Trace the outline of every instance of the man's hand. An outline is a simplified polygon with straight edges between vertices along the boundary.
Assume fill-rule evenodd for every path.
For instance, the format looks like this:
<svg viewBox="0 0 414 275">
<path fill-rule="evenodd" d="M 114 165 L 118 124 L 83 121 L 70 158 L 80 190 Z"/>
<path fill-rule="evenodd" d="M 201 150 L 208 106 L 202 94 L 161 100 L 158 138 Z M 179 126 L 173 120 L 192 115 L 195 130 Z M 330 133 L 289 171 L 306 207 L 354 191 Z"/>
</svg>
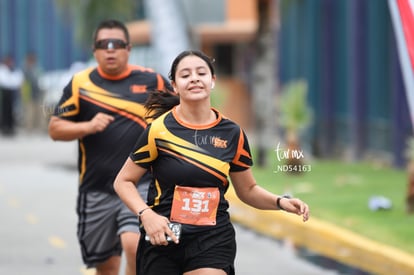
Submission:
<svg viewBox="0 0 414 275">
<path fill-rule="evenodd" d="M 113 122 L 115 118 L 113 116 L 103 113 L 99 112 L 94 116 L 92 120 L 90 120 L 88 124 L 89 130 L 89 131 L 91 134 L 95 134 L 101 132 L 105 130 L 109 124 Z"/>
</svg>

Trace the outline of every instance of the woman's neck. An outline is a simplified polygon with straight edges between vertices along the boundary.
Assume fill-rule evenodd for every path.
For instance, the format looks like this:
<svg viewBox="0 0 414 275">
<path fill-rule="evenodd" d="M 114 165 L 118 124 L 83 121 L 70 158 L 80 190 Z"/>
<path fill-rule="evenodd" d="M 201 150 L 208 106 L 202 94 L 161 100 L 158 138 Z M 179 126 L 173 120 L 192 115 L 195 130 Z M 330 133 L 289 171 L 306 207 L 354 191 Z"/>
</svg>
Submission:
<svg viewBox="0 0 414 275">
<path fill-rule="evenodd" d="M 176 108 L 176 114 L 178 115 L 179 119 L 186 123 L 194 125 L 206 125 L 211 123 L 216 120 L 216 113 L 212 110 L 210 105 L 204 104 L 193 104 L 189 105 L 181 102 Z"/>
</svg>

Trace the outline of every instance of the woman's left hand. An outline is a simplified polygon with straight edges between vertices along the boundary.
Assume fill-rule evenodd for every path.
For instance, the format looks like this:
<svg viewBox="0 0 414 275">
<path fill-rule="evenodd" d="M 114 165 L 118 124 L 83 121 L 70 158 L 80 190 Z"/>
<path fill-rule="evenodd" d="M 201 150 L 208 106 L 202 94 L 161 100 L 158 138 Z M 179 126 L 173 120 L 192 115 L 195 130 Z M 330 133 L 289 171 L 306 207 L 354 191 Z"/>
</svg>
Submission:
<svg viewBox="0 0 414 275">
<path fill-rule="evenodd" d="M 309 206 L 298 198 L 286 198 L 284 197 L 280 199 L 280 205 L 285 211 L 290 213 L 294 213 L 303 217 L 304 222 L 308 220 L 310 215 L 309 210 Z"/>
</svg>

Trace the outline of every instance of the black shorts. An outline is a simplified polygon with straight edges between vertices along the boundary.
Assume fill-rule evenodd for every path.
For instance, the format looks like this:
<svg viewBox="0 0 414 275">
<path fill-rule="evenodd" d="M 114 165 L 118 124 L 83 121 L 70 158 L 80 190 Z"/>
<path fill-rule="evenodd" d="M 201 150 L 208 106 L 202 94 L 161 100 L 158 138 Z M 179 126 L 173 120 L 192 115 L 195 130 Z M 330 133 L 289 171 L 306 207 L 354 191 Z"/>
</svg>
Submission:
<svg viewBox="0 0 414 275">
<path fill-rule="evenodd" d="M 156 275 L 182 275 L 183 273 L 202 268 L 211 268 L 222 269 L 229 275 L 234 275 L 234 262 L 236 254 L 236 248 L 235 231 L 232 223 L 228 225 L 215 229 L 205 231 L 187 236 L 182 232 L 179 244 L 170 243 L 168 246 L 152 246 L 150 242 L 144 240 L 144 234 L 141 234 L 137 256 L 137 274 Z"/>
</svg>

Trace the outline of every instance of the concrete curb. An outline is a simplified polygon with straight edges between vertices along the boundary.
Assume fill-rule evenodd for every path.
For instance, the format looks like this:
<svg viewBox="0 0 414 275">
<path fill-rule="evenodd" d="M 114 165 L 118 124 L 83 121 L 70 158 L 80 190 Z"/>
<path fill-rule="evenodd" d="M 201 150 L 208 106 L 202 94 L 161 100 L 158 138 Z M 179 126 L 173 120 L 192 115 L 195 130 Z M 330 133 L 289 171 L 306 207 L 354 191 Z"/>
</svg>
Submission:
<svg viewBox="0 0 414 275">
<path fill-rule="evenodd" d="M 375 274 L 386 275 L 392 274 L 407 275 L 414 274 L 414 256 L 389 246 L 378 243 L 356 234 L 312 217 L 308 222 L 304 223 L 300 217 L 280 211 L 265 211 L 256 209 L 249 206 L 240 201 L 231 187 L 225 196 L 230 201 L 230 213 L 233 221 L 250 228 L 261 234 L 278 239 L 289 239 L 296 245 L 302 246 L 319 254 L 329 257 L 345 264 L 347 264 Z"/>
</svg>

